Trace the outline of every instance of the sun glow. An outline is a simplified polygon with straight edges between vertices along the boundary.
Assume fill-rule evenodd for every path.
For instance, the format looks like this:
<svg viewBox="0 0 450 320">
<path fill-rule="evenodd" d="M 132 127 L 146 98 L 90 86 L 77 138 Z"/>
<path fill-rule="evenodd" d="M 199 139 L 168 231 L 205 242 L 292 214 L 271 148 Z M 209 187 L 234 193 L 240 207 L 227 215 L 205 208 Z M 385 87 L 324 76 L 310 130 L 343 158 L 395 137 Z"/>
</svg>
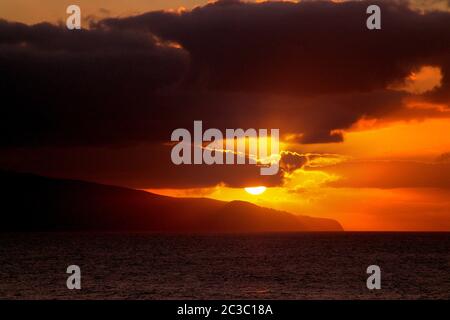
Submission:
<svg viewBox="0 0 450 320">
<path fill-rule="evenodd" d="M 266 187 L 262 186 L 259 186 L 255 187 L 246 187 L 245 190 L 248 193 L 254 195 L 259 195 L 265 192 L 266 191 Z"/>
</svg>

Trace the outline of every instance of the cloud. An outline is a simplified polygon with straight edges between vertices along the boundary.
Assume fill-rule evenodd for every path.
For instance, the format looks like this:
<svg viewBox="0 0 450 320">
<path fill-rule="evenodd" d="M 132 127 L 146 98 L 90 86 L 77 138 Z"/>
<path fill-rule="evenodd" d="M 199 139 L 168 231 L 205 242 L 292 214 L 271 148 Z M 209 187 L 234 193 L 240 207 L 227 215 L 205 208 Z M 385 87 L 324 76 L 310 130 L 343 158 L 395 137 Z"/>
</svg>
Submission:
<svg viewBox="0 0 450 320">
<path fill-rule="evenodd" d="M 291 173 L 299 169 L 315 169 L 324 167 L 331 166 L 338 164 L 347 160 L 347 157 L 337 154 L 331 154 L 309 153 L 302 154 L 300 153 L 289 151 L 282 151 L 280 161 L 280 167 L 283 171 L 287 173 Z"/>
<path fill-rule="evenodd" d="M 75 179 L 118 185 L 141 189 L 156 188 L 201 188 L 215 186 L 219 184 L 232 187 L 246 187 L 254 185 L 277 186 L 282 184 L 283 177 L 281 170 L 277 175 L 267 176 L 260 176 L 260 168 L 254 165 L 174 165 L 170 158 L 170 146 L 157 144 L 136 144 L 138 145 L 111 148 L 107 147 L 84 147 L 58 148 L 50 147 L 34 149 L 30 148 L 25 148 L 17 150 L 4 150 L 0 159 L 0 168 L 24 172 L 31 172 L 47 176 Z"/>
<path fill-rule="evenodd" d="M 100 20 L 89 29 L 76 33 L 49 24 L 27 25 L 2 21 L 0 25 L 0 67 L 2 71 L 1 91 L 6 107 L 2 109 L 2 126 L 0 132 L 0 147 L 64 145 L 117 145 L 153 141 L 166 141 L 174 128 L 189 126 L 195 119 L 202 119 L 211 127 L 277 127 L 285 135 L 293 133 L 301 134 L 301 143 L 339 142 L 343 140 L 342 130 L 348 129 L 361 118 L 380 118 L 412 112 L 406 109 L 403 100 L 409 93 L 387 90 L 388 84 L 400 82 L 421 65 L 439 65 L 442 70 L 442 85 L 429 94 L 429 99 L 444 99 L 449 92 L 448 77 L 450 14 L 439 12 L 419 14 L 401 3 L 383 2 L 383 31 L 370 33 L 365 27 L 365 2 L 328 3 L 322 2 L 288 3 L 284 2 L 250 3 L 222 1 L 189 11 L 175 12 L 156 11 L 133 17 Z M 414 33 L 414 42 L 403 36 Z M 431 110 L 427 116 L 438 115 L 439 111 Z"/>
<path fill-rule="evenodd" d="M 359 92 L 385 89 L 387 84 L 405 79 L 413 69 L 425 64 L 443 64 L 449 61 L 450 14 L 445 12 L 429 12 L 425 14 L 410 9 L 407 2 L 393 1 L 352 1 L 337 3 L 319 1 L 294 3 L 286 2 L 245 3 L 237 1 L 220 1 L 193 10 L 180 13 L 158 11 L 128 18 L 106 19 L 99 22 L 100 26 L 137 30 L 147 30 L 162 38 L 177 42 L 190 52 L 193 66 L 190 70 L 189 86 L 213 90 L 236 90 L 274 92 L 302 95 Z M 377 3 L 382 8 L 382 31 L 371 32 L 366 27 L 366 6 Z M 443 71 L 448 74 L 448 69 Z"/>
<path fill-rule="evenodd" d="M 158 111 L 151 106 L 155 104 L 155 92 L 160 92 L 173 85 L 182 77 L 188 65 L 188 55 L 184 50 L 159 43 L 149 35 L 129 31 L 111 30 L 85 30 L 72 32 L 60 27 L 48 24 L 29 26 L 23 24 L 0 21 L 0 68 L 2 72 L 0 83 L 0 90 L 2 97 L 0 140 L 0 147 L 42 146 L 51 145 L 82 145 L 123 144 L 148 138 L 147 128 L 151 127 L 152 114 Z"/>
<path fill-rule="evenodd" d="M 181 174 L 173 168 L 165 175 L 161 174 L 172 164 L 163 162 L 162 157 L 149 157 L 137 145 L 146 144 L 162 152 L 167 152 L 162 146 L 175 128 L 192 128 L 193 120 L 203 120 L 205 128 L 280 128 L 282 137 L 295 137 L 292 143 L 339 143 L 345 138 L 344 132 L 361 119 L 401 119 L 448 116 L 448 112 L 437 109 L 411 109 L 406 106 L 406 98 L 449 105 L 450 91 L 450 12 L 417 13 L 404 2 L 382 2 L 382 31 L 370 32 L 365 27 L 367 1 L 341 3 L 315 2 L 290 3 L 286 2 L 242 3 L 235 1 L 221 1 L 188 11 L 172 12 L 154 11 L 138 16 L 100 20 L 92 24 L 90 29 L 72 32 L 61 26 L 46 24 L 28 25 L 0 20 L 0 93 L 2 97 L 0 116 L 0 156 L 19 154 L 19 148 L 25 148 L 29 157 L 19 166 L 64 173 L 64 166 L 72 176 L 95 177 L 97 171 L 103 181 L 115 180 L 125 184 L 145 187 L 189 185 L 188 178 L 202 186 L 223 183 L 240 186 L 239 175 L 232 174 L 222 166 L 216 169 L 189 168 Z M 439 85 L 421 95 L 389 89 L 391 84 L 401 82 L 423 66 L 438 67 L 442 75 Z M 70 153 L 82 149 L 96 149 L 96 156 L 105 162 L 96 161 L 87 174 L 67 158 L 53 170 L 45 164 L 45 150 L 56 150 L 61 148 Z M 114 174 L 114 161 L 103 156 L 105 147 L 113 149 L 131 177 L 143 177 L 127 180 Z M 138 165 L 126 157 L 129 150 L 135 147 L 142 152 L 132 155 L 148 162 Z M 304 165 L 302 160 L 285 158 L 289 170 Z M 266 184 L 279 184 L 282 180 L 278 176 Z M 235 172 L 246 177 L 244 166 Z M 33 153 L 41 160 L 32 164 Z M 250 169 L 248 179 L 257 178 Z"/>
</svg>

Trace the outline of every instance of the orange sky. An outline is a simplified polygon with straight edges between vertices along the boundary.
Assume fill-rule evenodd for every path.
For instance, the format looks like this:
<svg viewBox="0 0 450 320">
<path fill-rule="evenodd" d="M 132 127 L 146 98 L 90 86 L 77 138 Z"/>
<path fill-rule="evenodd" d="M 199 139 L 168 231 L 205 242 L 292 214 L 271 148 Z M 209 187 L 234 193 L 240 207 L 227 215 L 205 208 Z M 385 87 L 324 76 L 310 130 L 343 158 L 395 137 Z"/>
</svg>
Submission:
<svg viewBox="0 0 450 320">
<path fill-rule="evenodd" d="M 252 202 L 256 204 L 296 213 L 338 219 L 346 230 L 449 230 L 450 188 L 441 188 L 437 176 L 428 177 L 433 180 L 430 186 L 422 187 L 415 185 L 407 186 L 410 182 L 403 172 L 403 164 L 423 163 L 432 166 L 440 156 L 450 151 L 450 118 L 445 118 L 420 120 L 376 122 L 377 119 L 362 121 L 344 134 L 344 142 L 336 143 L 297 145 L 283 144 L 283 149 L 305 154 L 314 153 L 325 155 L 314 160 L 313 170 L 301 168 L 286 176 L 284 186 L 269 188 L 261 195 L 251 195 L 243 189 L 218 186 L 214 188 L 194 189 L 153 189 L 149 191 L 172 196 L 187 197 L 206 197 L 229 201 L 237 199 Z M 405 84 L 398 88 L 415 92 L 424 92 L 440 85 L 441 78 L 440 69 L 425 67 L 418 72 L 410 75 Z M 395 188 L 379 186 L 357 187 L 345 187 L 345 181 L 350 178 L 358 178 L 360 184 L 373 184 L 373 179 L 388 180 L 398 175 L 396 183 L 406 182 L 404 186 Z M 341 163 L 348 163 L 349 167 L 345 172 L 333 173 L 334 166 Z M 372 163 L 367 169 L 351 168 L 354 161 Z M 343 182 L 343 186 L 334 187 L 332 183 Z M 427 107 L 448 108 L 440 105 L 430 105 Z M 417 175 L 417 171 L 405 174 Z"/>
<path fill-rule="evenodd" d="M 32 24 L 45 21 L 50 22 L 65 21 L 66 17 L 66 7 L 73 4 L 79 5 L 82 10 L 83 19 L 91 15 L 99 17 L 112 16 L 125 16 L 134 15 L 153 10 L 160 10 L 177 9 L 183 7 L 188 9 L 208 2 L 205 0 L 127 0 L 124 6 L 124 1 L 120 0 L 43 0 L 39 1 L 31 0 L 2 0 L 0 3 L 0 18 Z"/>
<path fill-rule="evenodd" d="M 220 186 L 202 189 L 154 189 L 150 191 L 166 195 L 188 197 L 208 197 L 228 201 L 238 199 L 252 202 L 256 204 L 297 213 L 322 217 L 334 218 L 340 221 L 346 230 L 429 230 L 448 230 L 450 226 L 450 219 L 445 220 L 450 208 L 450 189 L 428 187 L 424 188 L 411 187 L 395 188 L 381 188 L 369 187 L 365 188 L 333 187 L 328 185 L 334 181 L 344 181 L 352 175 L 352 168 L 346 171 L 347 176 L 334 175 L 332 165 L 325 171 L 320 168 L 313 170 L 298 169 L 290 175 L 282 187 L 268 188 L 262 195 L 251 195 L 243 189 Z M 322 152 L 328 151 L 342 156 L 341 162 L 349 162 L 357 160 L 366 161 L 374 159 L 378 161 L 388 161 L 400 159 L 404 162 L 426 161 L 431 163 L 442 154 L 450 150 L 450 135 L 443 133 L 450 132 L 450 119 L 435 119 L 418 122 L 397 122 L 378 128 L 363 131 L 347 132 L 343 143 L 296 146 L 308 153 L 318 149 Z M 371 166 L 371 171 L 355 171 L 369 181 L 374 176 L 382 177 L 393 174 L 392 169 L 381 166 L 375 171 Z M 448 223 L 433 224 L 435 218 Z M 398 138 L 393 140 L 392 135 Z"/>
</svg>

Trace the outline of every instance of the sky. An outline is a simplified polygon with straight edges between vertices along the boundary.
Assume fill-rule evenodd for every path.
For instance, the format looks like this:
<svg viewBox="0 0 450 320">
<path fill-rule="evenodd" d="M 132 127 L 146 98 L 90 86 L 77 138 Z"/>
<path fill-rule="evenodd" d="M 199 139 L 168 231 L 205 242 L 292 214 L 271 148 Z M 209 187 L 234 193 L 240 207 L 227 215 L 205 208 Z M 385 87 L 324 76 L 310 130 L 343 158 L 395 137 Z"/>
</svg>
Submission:
<svg viewBox="0 0 450 320">
<path fill-rule="evenodd" d="M 0 2 L 0 18 L 31 24 L 43 22 L 49 22 L 56 23 L 60 21 L 65 21 L 67 17 L 66 12 L 66 8 L 70 5 L 78 5 L 83 11 L 84 18 L 91 17 L 103 18 L 109 16 L 127 16 L 139 14 L 153 10 L 177 10 L 183 8 L 192 8 L 196 6 L 206 4 L 208 0 L 128 0 L 125 5 L 123 0 L 44 0 L 40 1 L 26 0 L 6 0 Z"/>
<path fill-rule="evenodd" d="M 64 28 L 65 8 L 69 1 L 4 1 L 0 2 L 0 91 L 3 103 L 0 118 L 0 168 L 64 178 L 80 179 L 135 188 L 172 196 L 212 198 L 222 200 L 242 200 L 298 214 L 337 219 L 347 230 L 375 231 L 450 230 L 450 17 L 448 1 L 397 1 L 277 2 L 135 1 L 78 1 L 83 14 L 83 30 L 72 32 Z M 193 129 L 193 120 L 202 120 L 205 128 L 280 128 L 280 173 L 263 177 L 256 166 L 175 166 L 170 159 L 170 134 L 176 128 Z M 366 28 L 366 6 L 375 3 L 382 9 L 382 30 L 370 31 Z M 265 192 L 257 195 L 246 192 L 245 187 L 266 186 Z"/>
</svg>

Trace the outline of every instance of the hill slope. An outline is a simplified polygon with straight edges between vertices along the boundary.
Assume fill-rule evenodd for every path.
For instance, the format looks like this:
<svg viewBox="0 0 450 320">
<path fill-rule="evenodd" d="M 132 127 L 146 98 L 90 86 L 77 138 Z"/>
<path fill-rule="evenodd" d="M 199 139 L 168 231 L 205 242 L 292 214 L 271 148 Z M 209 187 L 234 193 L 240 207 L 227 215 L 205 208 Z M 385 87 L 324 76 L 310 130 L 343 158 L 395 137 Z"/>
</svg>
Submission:
<svg viewBox="0 0 450 320">
<path fill-rule="evenodd" d="M 154 194 L 143 191 L 79 181 L 47 178 L 33 175 L 0 171 L 1 186 L 0 191 L 0 231 L 146 231 L 169 232 L 254 232 L 277 231 L 341 231 L 342 227 L 337 221 L 293 215 L 289 213 L 260 207 L 249 203 L 240 201 L 226 202 L 202 198 L 173 198 Z"/>
</svg>

